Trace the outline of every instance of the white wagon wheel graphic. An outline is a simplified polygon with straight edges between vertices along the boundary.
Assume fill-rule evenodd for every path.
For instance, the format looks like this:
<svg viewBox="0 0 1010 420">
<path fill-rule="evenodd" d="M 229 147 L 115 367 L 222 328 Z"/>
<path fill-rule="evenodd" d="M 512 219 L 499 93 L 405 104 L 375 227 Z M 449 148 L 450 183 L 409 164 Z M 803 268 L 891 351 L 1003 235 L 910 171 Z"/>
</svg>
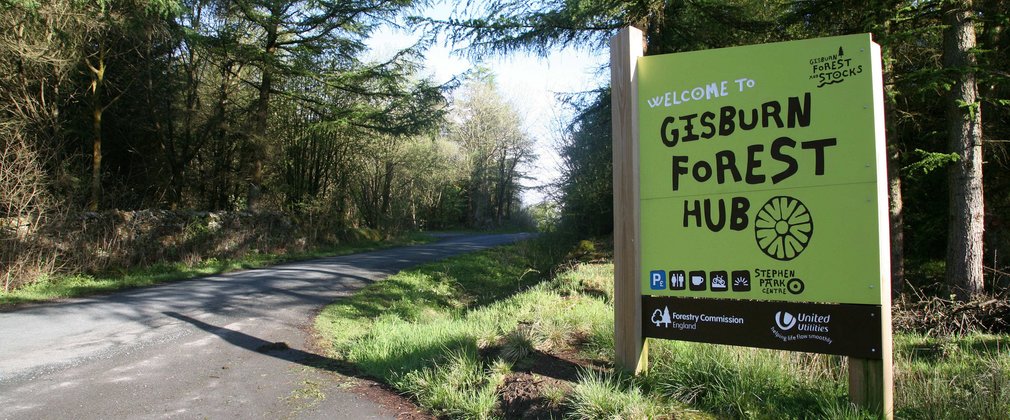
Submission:
<svg viewBox="0 0 1010 420">
<path fill-rule="evenodd" d="M 805 205 L 795 198 L 786 196 L 776 196 L 767 201 L 758 212 L 755 222 L 755 234 L 757 245 L 767 255 L 777 260 L 786 261 L 791 260 L 800 255 L 807 246 L 813 234 L 813 223 L 811 214 Z"/>
</svg>

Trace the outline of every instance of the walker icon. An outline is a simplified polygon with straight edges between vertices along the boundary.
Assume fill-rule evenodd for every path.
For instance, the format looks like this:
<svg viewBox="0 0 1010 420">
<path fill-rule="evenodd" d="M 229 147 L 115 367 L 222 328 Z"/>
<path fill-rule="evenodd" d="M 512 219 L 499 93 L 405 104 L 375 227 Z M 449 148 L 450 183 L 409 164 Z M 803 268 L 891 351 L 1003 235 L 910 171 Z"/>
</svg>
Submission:
<svg viewBox="0 0 1010 420">
<path fill-rule="evenodd" d="M 650 271 L 650 290 L 664 290 L 667 288 L 666 279 L 666 272 L 662 270 Z"/>
</svg>

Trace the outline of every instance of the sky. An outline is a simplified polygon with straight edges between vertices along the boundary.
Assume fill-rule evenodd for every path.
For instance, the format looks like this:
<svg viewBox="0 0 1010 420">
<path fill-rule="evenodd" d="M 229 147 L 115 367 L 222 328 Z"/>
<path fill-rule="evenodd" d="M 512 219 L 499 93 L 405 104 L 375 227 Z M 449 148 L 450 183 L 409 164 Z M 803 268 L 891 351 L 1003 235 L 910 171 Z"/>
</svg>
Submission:
<svg viewBox="0 0 1010 420">
<path fill-rule="evenodd" d="M 524 205 L 536 204 L 544 199 L 544 195 L 531 187 L 557 180 L 560 161 L 556 151 L 559 121 L 566 123 L 570 120 L 570 110 L 564 109 L 557 99 L 555 93 L 579 92 L 597 88 L 609 81 L 609 72 L 602 67 L 609 62 L 609 52 L 604 49 L 597 51 L 570 48 L 553 50 L 545 59 L 526 53 L 514 53 L 507 56 L 490 58 L 478 62 L 466 57 L 458 51 L 466 45 L 447 45 L 441 40 L 425 53 L 425 63 L 428 73 L 436 83 L 444 83 L 478 65 L 488 67 L 494 72 L 500 93 L 520 112 L 526 131 L 535 139 L 537 160 L 525 170 L 532 180 L 525 183 L 527 188 L 522 197 Z M 420 38 L 420 34 L 383 26 L 367 41 L 374 59 L 387 57 L 397 51 L 411 46 Z M 452 4 L 441 0 L 422 12 L 424 16 L 440 19 L 448 18 L 452 12 Z"/>
</svg>

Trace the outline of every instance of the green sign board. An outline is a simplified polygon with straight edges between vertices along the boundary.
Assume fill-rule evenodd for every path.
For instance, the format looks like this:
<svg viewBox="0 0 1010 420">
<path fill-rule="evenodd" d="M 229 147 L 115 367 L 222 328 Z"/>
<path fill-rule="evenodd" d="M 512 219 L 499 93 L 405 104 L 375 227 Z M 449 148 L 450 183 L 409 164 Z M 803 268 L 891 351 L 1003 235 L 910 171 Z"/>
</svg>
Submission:
<svg viewBox="0 0 1010 420">
<path fill-rule="evenodd" d="M 882 276 L 887 275 L 886 183 L 879 50 L 867 34 L 856 35 L 645 57 L 638 59 L 638 88 L 641 219 L 641 282 L 644 295 L 880 305 Z"/>
</svg>

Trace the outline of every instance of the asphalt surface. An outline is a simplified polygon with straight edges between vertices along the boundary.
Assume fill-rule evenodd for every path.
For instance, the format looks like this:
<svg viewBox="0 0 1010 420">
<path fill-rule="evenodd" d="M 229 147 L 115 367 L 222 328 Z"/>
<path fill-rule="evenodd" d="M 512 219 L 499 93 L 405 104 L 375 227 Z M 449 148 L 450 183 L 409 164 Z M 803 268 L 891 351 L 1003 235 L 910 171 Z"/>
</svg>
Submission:
<svg viewBox="0 0 1010 420">
<path fill-rule="evenodd" d="M 0 315 L 0 418 L 20 419 L 221 418 L 395 418 L 397 413 L 350 388 L 354 380 L 323 368 L 329 360 L 313 351 L 310 329 L 314 317 L 324 305 L 401 269 L 530 237 L 527 233 L 473 236 L 451 236 L 431 244 L 294 263 L 179 282 L 103 296 L 42 305 Z"/>
</svg>

